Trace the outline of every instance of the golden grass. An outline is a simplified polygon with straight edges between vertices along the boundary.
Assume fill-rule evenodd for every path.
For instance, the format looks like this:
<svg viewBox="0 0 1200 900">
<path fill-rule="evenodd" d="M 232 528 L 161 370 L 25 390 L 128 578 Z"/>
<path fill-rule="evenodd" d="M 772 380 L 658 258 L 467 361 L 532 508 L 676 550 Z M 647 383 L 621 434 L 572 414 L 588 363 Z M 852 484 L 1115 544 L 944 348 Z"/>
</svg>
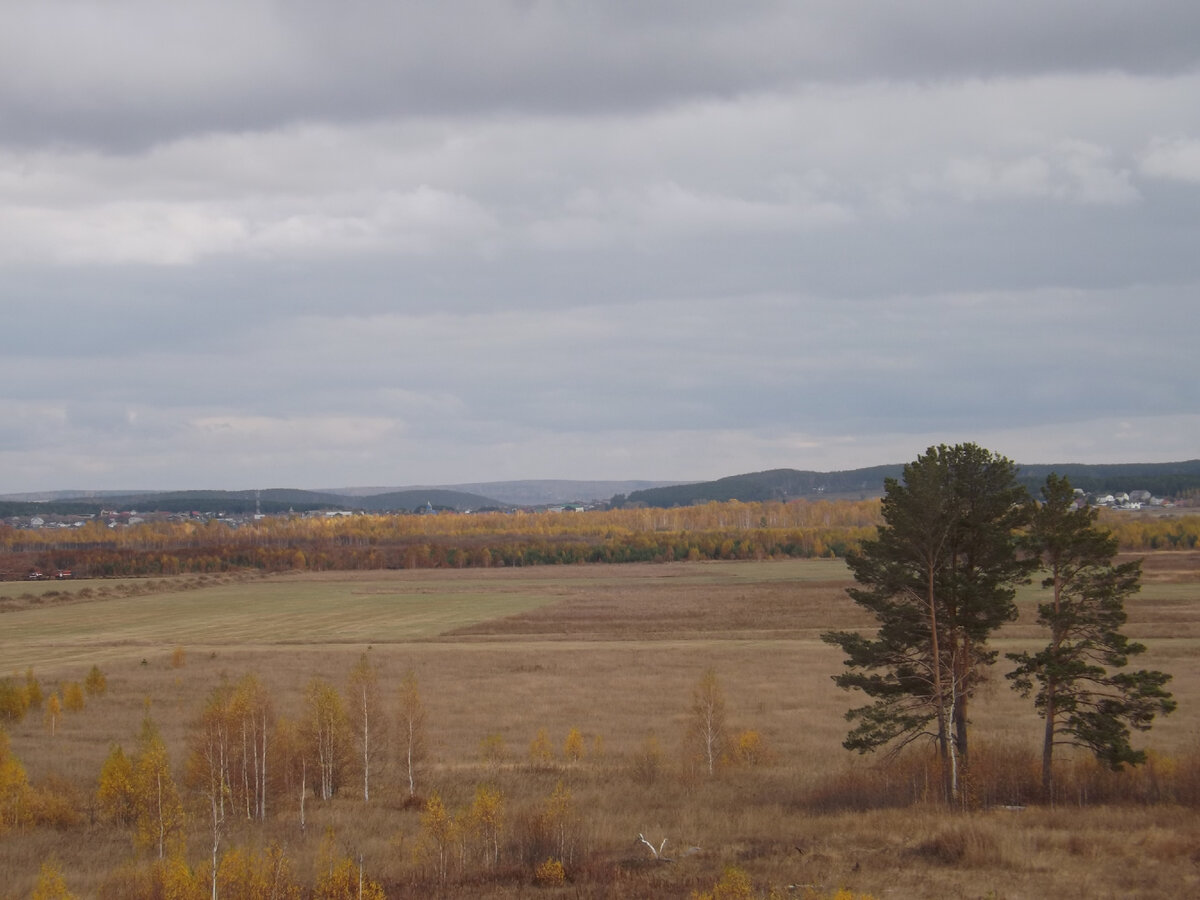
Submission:
<svg viewBox="0 0 1200 900">
<path fill-rule="evenodd" d="M 1083 792 L 1103 785 L 1078 768 L 1079 792 L 1055 807 L 998 808 L 1028 800 L 1041 723 L 998 675 L 974 703 L 977 766 L 997 785 L 972 814 L 953 814 L 920 799 L 925 776 L 921 755 L 890 768 L 842 750 L 843 712 L 856 699 L 833 687 L 841 656 L 818 639 L 822 630 L 868 625 L 845 596 L 846 568 L 833 560 L 275 576 L 182 589 L 164 579 L 159 593 L 36 604 L 0 616 L 0 672 L 22 673 L 31 665 L 47 693 L 63 680 L 81 681 L 97 661 L 108 677 L 108 692 L 65 718 L 52 740 L 35 713 L 10 729 L 11 745 L 35 784 L 55 777 L 75 786 L 83 823 L 65 831 L 37 827 L 0 837 L 0 896 L 28 897 L 44 856 L 54 853 L 70 888 L 80 896 L 94 896 L 109 872 L 135 857 L 127 833 L 91 821 L 90 795 L 112 742 L 132 750 L 147 701 L 181 771 L 189 721 L 219 680 L 257 672 L 283 715 L 298 716 L 304 686 L 316 675 L 341 686 L 362 651 L 378 664 L 390 703 L 406 669 L 415 670 L 427 710 L 431 764 L 419 792 L 439 791 L 453 812 L 469 806 L 477 784 L 491 781 L 503 791 L 509 813 L 504 857 L 498 871 L 456 864 L 442 896 L 684 897 L 712 889 L 727 864 L 746 870 L 763 896 L 769 886 L 830 892 L 842 886 L 881 897 L 1172 897 L 1200 892 L 1200 817 L 1196 805 L 1128 803 L 1133 789 L 1113 789 L 1122 806 L 1078 806 Z M 405 807 L 397 765 L 388 761 L 367 808 L 350 788 L 328 804 L 307 800 L 308 828 L 299 832 L 297 796 L 274 797 L 275 815 L 265 826 L 238 825 L 224 846 L 284 843 L 300 877 L 311 885 L 321 837 L 329 826 L 393 897 L 428 897 L 435 887 L 412 853 L 419 840 L 419 810 Z M 1157 774 L 1175 779 L 1197 759 L 1200 664 L 1196 632 L 1200 571 L 1183 555 L 1149 565 L 1144 591 L 1131 607 L 1131 634 L 1149 637 L 1146 665 L 1170 670 L 1180 709 L 1143 739 L 1159 756 Z M 715 781 L 686 775 L 680 761 L 692 689 L 708 666 L 717 671 L 733 728 L 759 731 L 775 762 L 762 767 L 726 769 Z M 547 847 L 538 812 L 560 781 L 571 791 L 574 809 L 564 887 L 534 887 L 534 869 Z M 1033 591 L 1021 596 L 1023 618 L 998 637 L 1001 651 L 1033 644 Z M 553 766 L 530 766 L 527 748 L 541 728 L 559 751 Z M 572 727 L 583 732 L 588 753 L 578 764 L 563 758 L 562 745 Z M 481 758 L 480 742 L 499 734 L 509 754 L 500 765 Z M 198 866 L 206 856 L 202 818 L 189 844 L 188 862 Z M 640 766 L 650 736 L 665 754 L 656 774 Z M 657 843 L 665 837 L 672 863 L 655 863 L 637 833 Z M 182 668 L 170 665 L 177 645 L 187 650 Z M 889 795 L 903 799 L 901 808 L 877 808 Z M 1136 790 L 1149 793 L 1153 781 L 1141 772 Z"/>
</svg>

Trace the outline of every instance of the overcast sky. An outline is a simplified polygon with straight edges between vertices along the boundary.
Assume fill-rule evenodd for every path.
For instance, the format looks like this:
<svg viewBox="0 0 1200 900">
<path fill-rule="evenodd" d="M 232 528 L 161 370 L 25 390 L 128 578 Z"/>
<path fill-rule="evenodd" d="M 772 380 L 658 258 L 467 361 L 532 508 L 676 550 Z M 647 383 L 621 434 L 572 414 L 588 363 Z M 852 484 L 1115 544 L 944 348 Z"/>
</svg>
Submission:
<svg viewBox="0 0 1200 900">
<path fill-rule="evenodd" d="M 4 0 L 0 27 L 0 491 L 440 484 L 526 478 L 699 480 L 778 467 L 831 470 L 911 460 L 932 443 L 973 440 L 1020 462 L 1154 462 L 1200 457 L 1200 5 L 1192 0 L 657 2 L 303 0 Z"/>
</svg>

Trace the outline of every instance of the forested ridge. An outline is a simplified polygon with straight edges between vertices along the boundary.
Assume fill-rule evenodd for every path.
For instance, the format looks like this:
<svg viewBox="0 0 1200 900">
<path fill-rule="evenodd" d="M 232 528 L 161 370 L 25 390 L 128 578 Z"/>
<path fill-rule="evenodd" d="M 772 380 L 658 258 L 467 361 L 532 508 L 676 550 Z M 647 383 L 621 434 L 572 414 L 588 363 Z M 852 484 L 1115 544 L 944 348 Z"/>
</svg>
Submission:
<svg viewBox="0 0 1200 900">
<path fill-rule="evenodd" d="M 629 482 L 539 482 L 488 482 L 454 487 L 428 487 L 362 492 L 315 491 L 285 488 L 234 491 L 212 490 L 112 493 L 85 495 L 69 492 L 38 496 L 18 495 L 0 499 L 0 517 L 54 514 L 87 516 L 113 510 L 188 513 L 197 511 L 241 515 L 259 512 L 270 515 L 336 510 L 367 512 L 408 512 L 428 508 L 459 511 L 495 510 L 555 505 L 548 497 L 572 486 L 580 491 L 576 504 L 600 498 L 603 487 L 624 488 Z M 664 484 L 612 495 L 607 502 L 615 508 L 645 506 L 666 508 L 732 501 L 747 503 L 804 499 L 857 500 L 881 497 L 886 479 L 900 476 L 902 464 L 826 472 L 785 468 L 734 475 L 711 481 Z M 1145 490 L 1159 497 L 1176 498 L 1200 494 L 1200 460 L 1166 463 L 1022 465 L 1018 468 L 1017 480 L 1034 494 L 1050 472 L 1069 478 L 1074 486 L 1088 493 Z"/>
<path fill-rule="evenodd" d="M 886 479 L 900 477 L 903 466 L 897 464 L 842 471 L 823 472 L 780 469 L 730 476 L 713 481 L 669 486 L 636 491 L 614 498 L 614 505 L 639 505 L 668 507 L 725 500 L 758 501 L 815 498 L 823 496 L 856 499 L 881 496 Z M 1200 460 L 1166 463 L 1021 465 L 1015 477 L 1028 491 L 1035 492 L 1051 471 L 1070 479 L 1073 485 L 1087 492 L 1146 490 L 1159 497 L 1179 497 L 1200 492 Z"/>
</svg>

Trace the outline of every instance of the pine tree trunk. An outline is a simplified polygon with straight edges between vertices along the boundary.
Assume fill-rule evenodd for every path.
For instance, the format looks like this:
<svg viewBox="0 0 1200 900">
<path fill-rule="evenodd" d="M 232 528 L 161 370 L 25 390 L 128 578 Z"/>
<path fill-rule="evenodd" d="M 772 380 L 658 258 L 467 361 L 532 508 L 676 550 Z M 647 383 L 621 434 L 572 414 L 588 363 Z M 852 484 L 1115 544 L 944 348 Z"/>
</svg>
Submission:
<svg viewBox="0 0 1200 900">
<path fill-rule="evenodd" d="M 1056 726 L 1056 696 L 1057 678 L 1053 671 L 1048 674 L 1045 687 L 1045 726 L 1042 759 L 1042 786 L 1046 797 L 1052 799 L 1053 781 L 1053 750 Z M 1052 563 L 1053 577 L 1053 594 L 1052 599 L 1055 621 L 1059 621 L 1061 609 L 1062 580 L 1058 559 Z M 1062 639 L 1058 633 L 1052 633 L 1052 642 L 1057 649 Z"/>
</svg>

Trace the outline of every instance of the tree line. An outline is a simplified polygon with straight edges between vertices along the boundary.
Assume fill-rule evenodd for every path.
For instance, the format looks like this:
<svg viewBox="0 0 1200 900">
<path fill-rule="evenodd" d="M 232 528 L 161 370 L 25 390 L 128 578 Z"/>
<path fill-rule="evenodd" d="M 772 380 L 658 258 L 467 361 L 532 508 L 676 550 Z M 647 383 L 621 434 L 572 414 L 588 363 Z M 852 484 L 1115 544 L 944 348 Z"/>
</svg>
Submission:
<svg viewBox="0 0 1200 900">
<path fill-rule="evenodd" d="M 246 568 L 268 571 L 486 567 L 613 562 L 839 556 L 873 529 L 878 516 L 877 500 L 858 503 L 724 503 L 670 510 L 644 509 L 549 513 L 442 514 L 427 516 L 358 515 L 343 517 L 268 517 L 234 526 L 224 522 L 149 522 L 113 529 L 95 520 L 77 528 L 29 530 L 0 526 L 0 572 L 21 579 L 33 567 L 45 571 L 71 570 L 75 577 L 149 576 L 214 573 Z"/>
<path fill-rule="evenodd" d="M 0 578 L 24 579 L 30 571 L 71 571 L 75 577 L 155 576 L 216 573 L 244 569 L 264 571 L 482 567 L 698 560 L 843 557 L 872 537 L 883 520 L 880 500 L 857 501 L 727 502 L 669 509 L 627 509 L 553 513 L 442 514 L 430 516 L 360 515 L 334 518 L 268 517 L 234 526 L 220 521 L 149 522 L 113 529 L 95 520 L 77 528 L 29 530 L 0 525 Z M 1125 552 L 1195 549 L 1200 539 L 1200 516 L 1147 517 L 1120 512 L 1103 518 Z"/>
</svg>

